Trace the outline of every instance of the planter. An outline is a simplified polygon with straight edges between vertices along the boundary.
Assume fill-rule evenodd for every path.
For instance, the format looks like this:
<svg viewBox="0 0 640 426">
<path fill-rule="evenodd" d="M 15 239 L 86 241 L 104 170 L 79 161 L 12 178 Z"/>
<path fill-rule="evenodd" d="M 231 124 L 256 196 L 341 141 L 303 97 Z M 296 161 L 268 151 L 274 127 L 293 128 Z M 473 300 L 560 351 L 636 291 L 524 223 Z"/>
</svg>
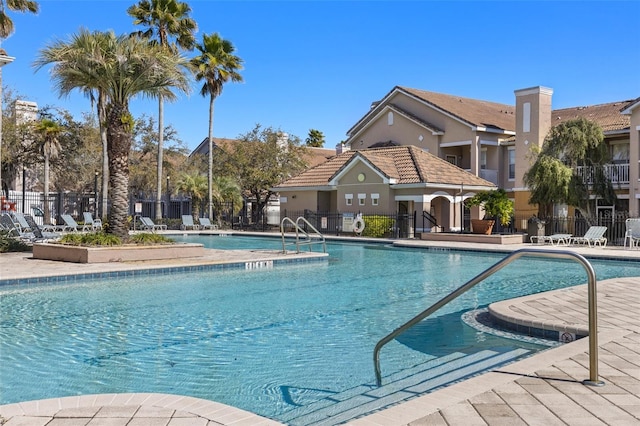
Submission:
<svg viewBox="0 0 640 426">
<path fill-rule="evenodd" d="M 205 255 L 203 244 L 172 244 L 150 245 L 131 245 L 108 247 L 85 247 L 46 243 L 35 243 L 33 247 L 33 258 L 38 259 L 80 263 L 101 263 L 135 261 L 170 259 L 198 257 Z"/>
<path fill-rule="evenodd" d="M 493 226 L 494 226 L 495 222 L 494 220 L 488 220 L 472 219 L 471 221 L 472 233 L 479 234 L 491 235 Z"/>
</svg>

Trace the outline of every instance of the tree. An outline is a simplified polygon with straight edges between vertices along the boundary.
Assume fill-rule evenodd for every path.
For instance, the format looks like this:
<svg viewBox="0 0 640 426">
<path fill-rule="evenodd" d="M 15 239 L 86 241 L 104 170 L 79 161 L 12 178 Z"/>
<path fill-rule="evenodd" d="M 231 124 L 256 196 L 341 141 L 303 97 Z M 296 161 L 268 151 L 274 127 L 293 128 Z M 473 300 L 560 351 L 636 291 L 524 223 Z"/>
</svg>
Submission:
<svg viewBox="0 0 640 426">
<path fill-rule="evenodd" d="M 236 50 L 230 41 L 222 39 L 218 33 L 210 35 L 204 34 L 202 42 L 195 47 L 201 53 L 192 60 L 192 64 L 195 69 L 197 81 L 205 81 L 200 91 L 202 96 L 209 96 L 209 117 L 208 140 L 209 147 L 208 158 L 208 212 L 209 218 L 213 218 L 213 124 L 215 99 L 222 93 L 223 85 L 229 81 L 236 82 L 244 81 L 238 72 L 242 68 L 242 59 L 232 53 Z"/>
<path fill-rule="evenodd" d="M 153 44 L 158 44 L 163 49 L 177 53 L 178 49 L 192 50 L 195 43 L 195 34 L 197 26 L 194 20 L 189 17 L 191 10 L 190 6 L 186 3 L 174 0 L 140 0 L 138 4 L 128 8 L 127 13 L 134 18 L 134 25 L 140 25 L 147 27 L 147 31 L 140 31 L 135 34 L 149 40 Z M 162 192 L 163 138 L 164 117 L 163 106 L 164 98 L 161 93 L 158 98 L 159 103 L 158 122 L 158 139 L 156 201 L 156 221 L 162 218 L 161 201 Z M 158 39 L 153 39 L 154 35 Z M 170 42 L 171 37 L 174 41 Z"/>
<path fill-rule="evenodd" d="M 220 211 L 222 208 L 222 203 L 232 203 L 234 210 L 233 214 L 240 210 L 243 201 L 241 188 L 237 182 L 233 178 L 225 176 L 216 176 L 213 181 L 213 194 L 219 195 L 214 200 L 216 210 Z M 217 216 L 219 224 L 221 226 L 219 213 Z"/>
<path fill-rule="evenodd" d="M 49 119 L 43 119 L 35 124 L 35 128 L 36 134 L 40 136 L 38 144 L 44 158 L 44 218 L 45 224 L 49 224 L 50 217 L 49 204 L 49 187 L 50 159 L 57 156 L 60 150 L 60 144 L 58 138 L 63 131 L 63 127 L 58 123 Z"/>
<path fill-rule="evenodd" d="M 315 129 L 310 129 L 309 132 L 307 139 L 305 140 L 306 146 L 313 147 L 317 147 L 319 148 L 324 146 L 325 140 L 324 134 L 320 131 Z"/>
<path fill-rule="evenodd" d="M 564 122 L 552 128 L 546 138 L 540 151 L 536 156 L 534 163 L 524 176 L 524 181 L 531 191 L 529 203 L 538 204 L 540 217 L 546 217 L 552 213 L 553 203 L 564 203 L 585 210 L 588 218 L 592 217 L 591 204 L 589 200 L 591 193 L 611 204 L 615 203 L 616 197 L 614 189 L 603 168 L 609 161 L 608 149 L 604 141 L 604 133 L 598 124 L 582 117 Z M 593 182 L 590 188 L 583 177 L 575 172 L 578 166 L 585 166 L 592 171 Z"/>
<path fill-rule="evenodd" d="M 15 30 L 13 21 L 10 18 L 6 13 L 6 9 L 19 12 L 25 12 L 38 13 L 39 9 L 38 2 L 30 0 L 2 0 L 0 3 L 0 39 L 7 39 Z"/>
<path fill-rule="evenodd" d="M 199 217 L 200 207 L 203 201 L 205 200 L 207 192 L 207 181 L 204 176 L 197 174 L 182 174 L 176 185 L 176 190 L 187 194 L 191 197 L 192 205 L 192 215 L 195 217 Z"/>
<path fill-rule="evenodd" d="M 235 171 L 235 177 L 243 191 L 249 193 L 256 206 L 252 211 L 254 222 L 258 223 L 269 200 L 274 193 L 271 189 L 287 179 L 303 171 L 306 167 L 304 159 L 306 148 L 301 146 L 299 138 L 292 136 L 288 136 L 281 131 L 256 125 L 253 130 L 244 135 L 240 136 L 240 142 L 235 145 L 233 153 L 229 153 L 231 169 Z"/>
<path fill-rule="evenodd" d="M 128 199 L 129 159 L 134 121 L 129 110 L 129 101 L 136 96 L 144 96 L 154 98 L 161 96 L 168 99 L 175 99 L 174 89 L 187 92 L 189 88 L 187 75 L 185 71 L 186 61 L 182 56 L 172 51 L 152 45 L 138 37 L 117 36 L 112 32 L 108 32 L 108 41 L 102 49 L 88 50 L 82 54 L 77 48 L 80 38 L 87 34 L 87 30 L 80 30 L 80 34 L 71 37 L 69 41 L 55 41 L 40 51 L 34 65 L 38 69 L 52 63 L 51 76 L 61 95 L 66 95 L 75 89 L 85 92 L 90 89 L 103 90 L 107 100 L 107 115 L 106 120 L 109 166 L 109 196 L 111 208 L 108 220 L 108 231 L 123 238 L 128 237 L 128 225 L 127 218 L 129 211 Z"/>
</svg>

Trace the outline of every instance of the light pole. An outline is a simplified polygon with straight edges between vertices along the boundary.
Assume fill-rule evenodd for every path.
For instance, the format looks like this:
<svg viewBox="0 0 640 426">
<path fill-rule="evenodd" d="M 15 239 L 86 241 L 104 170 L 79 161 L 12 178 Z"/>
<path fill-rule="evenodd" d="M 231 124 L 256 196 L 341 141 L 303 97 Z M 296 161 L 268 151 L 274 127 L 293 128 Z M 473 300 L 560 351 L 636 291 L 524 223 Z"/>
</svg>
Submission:
<svg viewBox="0 0 640 426">
<path fill-rule="evenodd" d="M 94 217 L 98 218 L 98 195 L 97 191 L 98 181 L 98 171 L 95 171 L 94 178 Z"/>
<path fill-rule="evenodd" d="M 10 63 L 16 59 L 7 55 L 4 49 L 0 48 L 0 194 L 4 188 L 2 185 L 2 163 L 1 159 L 2 159 L 1 153 L 2 145 L 2 70 L 2 66 Z M 8 197 L 8 194 L 5 195 Z"/>
<path fill-rule="evenodd" d="M 170 206 L 170 197 L 171 193 L 170 188 L 170 177 L 171 176 L 167 175 L 166 180 L 166 190 L 167 204 L 166 215 L 167 219 L 169 218 Z"/>
</svg>

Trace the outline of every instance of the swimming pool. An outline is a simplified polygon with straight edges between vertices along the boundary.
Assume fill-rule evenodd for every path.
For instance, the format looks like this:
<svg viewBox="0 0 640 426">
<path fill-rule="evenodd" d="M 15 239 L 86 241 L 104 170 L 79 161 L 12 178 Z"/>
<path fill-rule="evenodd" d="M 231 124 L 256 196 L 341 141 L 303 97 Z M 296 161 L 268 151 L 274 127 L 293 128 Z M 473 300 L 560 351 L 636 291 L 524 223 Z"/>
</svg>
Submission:
<svg viewBox="0 0 640 426">
<path fill-rule="evenodd" d="M 392 248 L 379 244 L 329 243 L 330 261 L 249 271 L 231 270 L 168 275 L 153 275 L 117 280 L 102 279 L 70 284 L 0 287 L 0 404 L 44 398 L 82 394 L 124 392 L 159 392 L 194 396 L 222 402 L 292 424 L 311 424 L 309 413 L 317 407 L 328 407 L 361 389 L 374 389 L 372 350 L 377 340 L 505 255 L 489 253 Z M 502 299 L 586 282 L 586 274 L 580 265 L 571 262 L 528 259 L 513 263 L 388 346 L 381 352 L 382 372 L 391 376 L 419 370 L 455 381 L 464 377 L 453 373 L 484 361 L 486 354 L 526 354 L 541 347 L 516 343 L 474 330 L 460 322 L 460 313 Z M 198 241 L 214 248 L 280 248 L 281 240 L 239 237 L 178 237 L 182 241 Z M 599 280 L 619 276 L 640 276 L 639 263 L 592 261 Z M 554 280 L 545 279 L 553 269 Z"/>
</svg>

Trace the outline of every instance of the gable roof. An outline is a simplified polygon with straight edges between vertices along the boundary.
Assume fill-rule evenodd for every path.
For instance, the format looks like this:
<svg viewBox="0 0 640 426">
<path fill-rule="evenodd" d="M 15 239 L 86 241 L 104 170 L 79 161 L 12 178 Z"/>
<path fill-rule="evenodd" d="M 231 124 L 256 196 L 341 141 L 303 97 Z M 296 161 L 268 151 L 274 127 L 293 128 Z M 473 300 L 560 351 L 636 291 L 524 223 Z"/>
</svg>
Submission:
<svg viewBox="0 0 640 426">
<path fill-rule="evenodd" d="M 277 189 L 295 188 L 326 187 L 333 186 L 333 181 L 337 178 L 355 161 L 363 161 L 396 185 L 411 184 L 458 185 L 462 183 L 466 186 L 495 187 L 493 183 L 476 176 L 446 161 L 415 146 L 396 146 L 353 151 L 348 151 L 331 158 L 321 165 L 312 168 L 280 184 Z"/>
<path fill-rule="evenodd" d="M 397 88 L 416 97 L 433 106 L 446 112 L 471 126 L 514 132 L 516 127 L 515 124 L 515 106 L 445 94 L 398 86 Z"/>
<path fill-rule="evenodd" d="M 602 129 L 604 133 L 608 132 L 626 130 L 630 129 L 630 117 L 622 113 L 626 108 L 633 104 L 634 100 L 621 101 L 595 105 L 552 110 L 552 126 L 556 125 L 569 120 L 579 118 L 584 118 L 597 123 Z"/>
</svg>

